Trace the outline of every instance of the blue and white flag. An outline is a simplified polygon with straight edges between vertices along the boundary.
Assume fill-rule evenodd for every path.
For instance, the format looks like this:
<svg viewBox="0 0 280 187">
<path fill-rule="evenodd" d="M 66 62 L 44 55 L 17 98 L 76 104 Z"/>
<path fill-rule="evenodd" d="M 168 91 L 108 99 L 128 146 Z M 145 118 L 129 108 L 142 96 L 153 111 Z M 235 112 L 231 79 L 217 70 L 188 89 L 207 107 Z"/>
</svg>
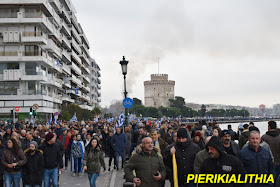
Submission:
<svg viewBox="0 0 280 187">
<path fill-rule="evenodd" d="M 123 124 L 125 119 L 124 114 L 125 113 L 121 113 L 119 117 L 117 122 L 116 127 L 122 127 Z"/>
<path fill-rule="evenodd" d="M 57 118 L 55 116 L 54 121 L 55 127 L 57 124 Z"/>
<path fill-rule="evenodd" d="M 76 115 L 77 114 L 74 114 L 70 121 L 71 122 L 78 122 Z"/>
<path fill-rule="evenodd" d="M 98 118 L 97 115 L 94 119 L 94 123 L 95 121 L 97 124 L 98 120 Z"/>
<path fill-rule="evenodd" d="M 60 66 L 60 63 L 58 58 L 57 61 L 57 66 Z"/>
<path fill-rule="evenodd" d="M 48 124 L 50 124 L 52 120 L 52 116 L 48 122 Z"/>
<path fill-rule="evenodd" d="M 129 122 L 130 122 L 135 119 L 136 119 L 136 115 L 134 114 L 130 114 L 129 118 Z"/>
</svg>

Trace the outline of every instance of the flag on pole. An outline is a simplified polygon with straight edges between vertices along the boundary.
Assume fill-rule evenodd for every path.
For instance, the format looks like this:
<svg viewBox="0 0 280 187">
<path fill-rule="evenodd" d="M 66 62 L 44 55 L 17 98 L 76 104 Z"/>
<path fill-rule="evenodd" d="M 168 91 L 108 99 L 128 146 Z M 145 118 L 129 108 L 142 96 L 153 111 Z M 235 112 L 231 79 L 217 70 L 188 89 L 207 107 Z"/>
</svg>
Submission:
<svg viewBox="0 0 280 187">
<path fill-rule="evenodd" d="M 48 122 L 48 124 L 50 124 L 52 120 L 52 116 Z"/>
<path fill-rule="evenodd" d="M 57 66 L 60 66 L 60 63 L 58 58 L 57 61 Z"/>
<path fill-rule="evenodd" d="M 173 178 L 174 182 L 173 180 L 174 183 L 174 187 L 178 187 L 178 176 L 177 171 L 178 173 L 177 169 L 177 165 L 176 158 L 175 154 L 172 154 L 172 158 L 173 170 Z"/>
<path fill-rule="evenodd" d="M 71 117 L 70 122 L 78 122 L 76 115 L 75 113 L 72 118 Z"/>
<path fill-rule="evenodd" d="M 119 117 L 117 122 L 116 127 L 122 127 L 122 126 L 124 122 L 124 113 L 121 113 Z"/>
</svg>

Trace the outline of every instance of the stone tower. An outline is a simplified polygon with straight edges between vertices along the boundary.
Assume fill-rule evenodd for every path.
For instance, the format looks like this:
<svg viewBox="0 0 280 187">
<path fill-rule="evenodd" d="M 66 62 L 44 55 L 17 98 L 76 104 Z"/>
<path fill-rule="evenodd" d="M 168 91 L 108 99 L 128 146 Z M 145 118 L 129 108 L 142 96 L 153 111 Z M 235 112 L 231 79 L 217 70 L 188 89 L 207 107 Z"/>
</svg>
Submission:
<svg viewBox="0 0 280 187">
<path fill-rule="evenodd" d="M 149 81 L 145 81 L 144 83 L 145 91 L 144 95 L 145 99 L 145 106 L 148 107 L 157 107 L 157 108 L 161 106 L 165 107 L 169 107 L 170 106 L 169 99 L 174 99 L 174 89 L 175 81 L 168 80 L 168 75 L 166 74 L 152 74 L 151 76 L 151 80 Z"/>
</svg>

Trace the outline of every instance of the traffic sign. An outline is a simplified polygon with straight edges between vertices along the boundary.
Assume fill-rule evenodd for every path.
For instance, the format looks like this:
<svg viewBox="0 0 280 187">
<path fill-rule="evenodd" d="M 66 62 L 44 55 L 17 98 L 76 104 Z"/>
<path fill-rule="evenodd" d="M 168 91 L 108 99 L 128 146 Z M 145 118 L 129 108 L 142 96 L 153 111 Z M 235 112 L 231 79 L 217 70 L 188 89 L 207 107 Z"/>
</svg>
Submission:
<svg viewBox="0 0 280 187">
<path fill-rule="evenodd" d="M 123 101 L 123 106 L 126 108 L 131 108 L 133 105 L 133 100 L 130 98 L 125 98 Z"/>
<path fill-rule="evenodd" d="M 19 106 L 15 106 L 15 111 L 18 112 L 19 110 Z"/>
<path fill-rule="evenodd" d="M 39 105 L 38 104 L 34 104 L 32 108 L 33 110 L 37 110 L 39 107 Z"/>
<path fill-rule="evenodd" d="M 54 116 L 59 116 L 59 114 L 60 113 L 56 112 L 55 111 Z"/>
</svg>

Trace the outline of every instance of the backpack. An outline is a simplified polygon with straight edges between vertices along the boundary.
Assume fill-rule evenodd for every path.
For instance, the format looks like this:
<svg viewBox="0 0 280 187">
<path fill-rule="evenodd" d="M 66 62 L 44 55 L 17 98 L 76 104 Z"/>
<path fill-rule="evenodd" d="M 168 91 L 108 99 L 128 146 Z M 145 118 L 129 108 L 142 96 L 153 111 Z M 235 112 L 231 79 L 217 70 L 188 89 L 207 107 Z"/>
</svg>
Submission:
<svg viewBox="0 0 280 187">
<path fill-rule="evenodd" d="M 81 158 L 82 156 L 82 154 L 79 142 L 75 143 L 74 144 L 71 151 L 73 157 L 76 158 Z"/>
</svg>

